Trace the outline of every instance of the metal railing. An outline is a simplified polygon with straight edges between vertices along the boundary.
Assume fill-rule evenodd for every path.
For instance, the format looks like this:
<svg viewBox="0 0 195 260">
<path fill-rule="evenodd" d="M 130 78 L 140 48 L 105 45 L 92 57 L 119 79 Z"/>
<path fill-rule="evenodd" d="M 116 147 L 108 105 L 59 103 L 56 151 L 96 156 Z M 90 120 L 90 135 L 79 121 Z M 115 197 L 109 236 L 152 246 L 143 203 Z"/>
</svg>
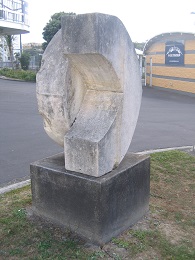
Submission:
<svg viewBox="0 0 195 260">
<path fill-rule="evenodd" d="M 10 61 L 5 62 L 1 61 L 0 62 L 0 68 L 12 68 L 13 65 L 12 64 Z"/>
<path fill-rule="evenodd" d="M 18 63 L 15 59 L 13 62 L 9 61 L 3 62 L 4 61 L 0 61 L 0 69 L 5 68 L 12 68 L 17 69 L 15 68 L 20 68 L 20 66 L 19 61 Z M 31 59 L 29 65 L 29 70 L 38 70 L 40 67 L 39 61 L 35 61 L 34 58 L 34 56 L 31 56 Z"/>
</svg>

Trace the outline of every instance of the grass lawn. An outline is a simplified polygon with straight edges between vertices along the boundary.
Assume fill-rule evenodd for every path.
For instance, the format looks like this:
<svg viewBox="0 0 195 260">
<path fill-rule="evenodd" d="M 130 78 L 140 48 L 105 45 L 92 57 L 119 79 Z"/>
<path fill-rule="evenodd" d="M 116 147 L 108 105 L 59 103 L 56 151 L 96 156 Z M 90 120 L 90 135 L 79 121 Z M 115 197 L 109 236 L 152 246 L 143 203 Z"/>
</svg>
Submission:
<svg viewBox="0 0 195 260">
<path fill-rule="evenodd" d="M 151 155 L 151 186 L 150 211 L 148 215 L 133 227 L 127 230 L 119 236 L 112 239 L 112 241 L 106 244 L 101 248 L 87 243 L 68 230 L 63 230 L 49 223 L 36 219 L 31 219 L 28 208 L 31 206 L 31 195 L 30 186 L 25 187 L 0 196 L 0 259 L 105 259 L 151 259 L 190 260 L 195 259 L 195 156 L 179 151 L 169 151 Z"/>
</svg>

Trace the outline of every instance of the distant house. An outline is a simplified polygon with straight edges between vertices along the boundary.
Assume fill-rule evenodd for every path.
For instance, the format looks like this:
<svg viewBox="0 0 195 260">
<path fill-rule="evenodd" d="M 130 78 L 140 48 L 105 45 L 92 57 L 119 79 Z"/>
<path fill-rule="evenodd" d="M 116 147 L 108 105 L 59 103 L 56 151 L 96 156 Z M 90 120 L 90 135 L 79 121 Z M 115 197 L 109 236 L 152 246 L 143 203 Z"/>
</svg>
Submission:
<svg viewBox="0 0 195 260">
<path fill-rule="evenodd" d="M 166 33 L 158 35 L 150 39 L 145 45 L 143 53 L 146 58 L 146 71 L 145 84 L 152 87 L 159 87 L 172 89 L 186 92 L 195 93 L 195 33 L 173 32 L 171 33 Z"/>
</svg>

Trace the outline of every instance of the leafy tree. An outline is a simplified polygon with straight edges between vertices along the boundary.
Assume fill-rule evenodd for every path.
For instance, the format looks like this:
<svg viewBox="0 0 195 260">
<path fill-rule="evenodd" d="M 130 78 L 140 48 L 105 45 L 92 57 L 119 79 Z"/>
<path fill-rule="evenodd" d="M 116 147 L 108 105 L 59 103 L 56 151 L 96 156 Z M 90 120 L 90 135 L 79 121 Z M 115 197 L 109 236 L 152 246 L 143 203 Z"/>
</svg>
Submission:
<svg viewBox="0 0 195 260">
<path fill-rule="evenodd" d="M 12 68 L 14 67 L 13 63 L 14 59 L 13 48 L 13 43 L 15 39 L 14 35 L 5 35 L 5 38 L 8 49 L 9 50 L 10 60 L 12 64 Z"/>
<path fill-rule="evenodd" d="M 0 48 L 3 50 L 3 47 L 5 52 L 5 47 L 4 46 L 6 45 L 6 41 L 4 36 L 2 35 L 0 35 Z M 0 61 L 3 61 L 3 52 L 2 50 L 0 53 Z"/>
<path fill-rule="evenodd" d="M 24 46 L 23 47 L 24 52 L 28 53 L 29 55 L 33 60 L 32 59 L 32 64 L 31 64 L 33 67 L 38 69 L 38 67 L 40 67 L 42 55 L 43 53 L 42 47 L 39 45 L 35 44 L 31 44 L 30 48 L 28 45 L 28 47 Z"/>
<path fill-rule="evenodd" d="M 18 69 L 19 69 L 20 65 L 19 61 L 20 59 L 20 54 L 21 53 L 17 52 L 15 54 L 14 52 L 15 60 L 15 68 Z"/>
<path fill-rule="evenodd" d="M 20 58 L 19 59 L 21 64 L 21 68 L 24 70 L 28 70 L 30 61 L 30 56 L 28 52 L 23 52 Z"/>
<path fill-rule="evenodd" d="M 53 37 L 58 31 L 60 28 L 61 30 L 61 17 L 65 15 L 73 15 L 76 13 L 68 13 L 60 12 L 52 15 L 50 20 L 49 21 L 43 29 L 43 33 L 42 34 L 45 41 L 42 45 L 42 49 L 45 50 L 47 46 Z"/>
<path fill-rule="evenodd" d="M 145 42 L 140 42 L 142 43 L 136 42 L 134 42 L 134 46 L 135 48 L 141 50 L 142 52 L 145 45 Z"/>
</svg>

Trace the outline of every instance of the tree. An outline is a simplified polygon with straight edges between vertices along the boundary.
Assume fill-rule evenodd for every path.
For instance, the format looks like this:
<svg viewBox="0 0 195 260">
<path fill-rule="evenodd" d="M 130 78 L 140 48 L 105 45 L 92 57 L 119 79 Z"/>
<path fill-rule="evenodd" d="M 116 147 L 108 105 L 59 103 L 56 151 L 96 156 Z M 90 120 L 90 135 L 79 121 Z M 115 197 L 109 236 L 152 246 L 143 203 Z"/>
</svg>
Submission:
<svg viewBox="0 0 195 260">
<path fill-rule="evenodd" d="M 142 52 L 145 45 L 146 42 L 140 42 L 142 43 L 137 42 L 134 42 L 134 46 L 135 48 L 141 50 Z"/>
<path fill-rule="evenodd" d="M 6 50 L 5 46 L 7 45 L 6 42 L 5 37 L 0 35 L 0 51 L 1 49 L 0 54 L 0 61 L 4 61 L 4 53 Z"/>
<path fill-rule="evenodd" d="M 75 13 L 68 13 L 60 12 L 52 15 L 50 20 L 49 21 L 43 29 L 43 33 L 42 34 L 45 41 L 42 45 L 42 49 L 45 50 L 47 46 L 53 37 L 58 31 L 60 28 L 61 30 L 61 17 L 65 15 L 75 15 Z"/>
<path fill-rule="evenodd" d="M 9 51 L 10 59 L 12 65 L 12 69 L 14 66 L 13 62 L 14 60 L 13 47 L 13 43 L 15 39 L 14 35 L 5 35 L 5 38 L 7 46 Z"/>
<path fill-rule="evenodd" d="M 31 68 L 36 69 L 34 68 L 38 69 L 40 67 L 42 55 L 43 53 L 42 46 L 38 44 L 30 43 L 30 46 L 27 46 L 23 45 L 23 48 L 24 52 L 27 52 L 31 58 Z"/>
<path fill-rule="evenodd" d="M 19 59 L 21 64 L 21 68 L 24 70 L 28 70 L 30 61 L 30 57 L 29 53 L 25 52 L 24 51 Z"/>
<path fill-rule="evenodd" d="M 19 69 L 20 65 L 19 60 L 20 62 L 20 54 L 21 53 L 17 52 L 15 54 L 14 52 L 15 60 L 15 68 L 18 69 Z"/>
</svg>

